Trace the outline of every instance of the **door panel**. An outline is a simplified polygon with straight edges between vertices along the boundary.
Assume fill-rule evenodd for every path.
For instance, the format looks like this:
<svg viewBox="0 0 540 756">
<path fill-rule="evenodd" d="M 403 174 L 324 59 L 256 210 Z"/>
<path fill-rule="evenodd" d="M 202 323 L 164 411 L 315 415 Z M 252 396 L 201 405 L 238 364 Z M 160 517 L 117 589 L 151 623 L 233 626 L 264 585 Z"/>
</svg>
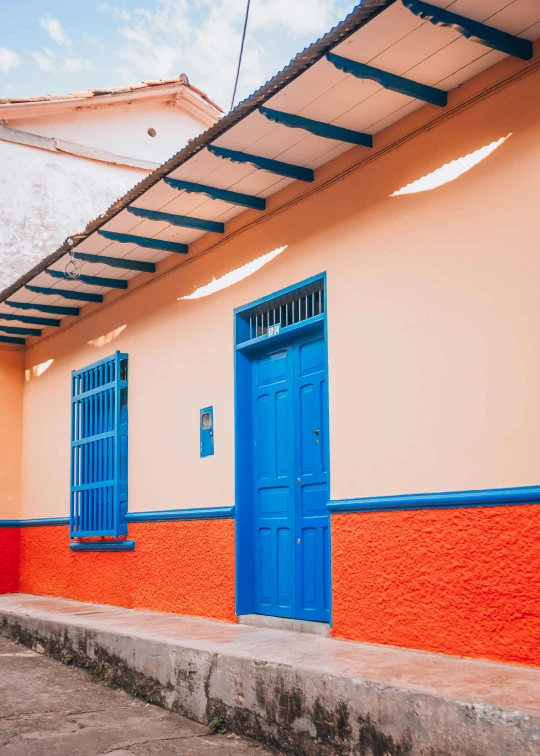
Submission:
<svg viewBox="0 0 540 756">
<path fill-rule="evenodd" d="M 329 516 L 326 506 L 328 499 L 328 452 L 326 418 L 326 347 L 323 338 L 298 346 L 298 368 L 295 378 L 299 409 L 296 432 L 298 452 L 296 456 L 297 477 L 300 481 L 296 489 L 297 507 L 296 527 L 297 547 L 297 597 L 296 616 L 300 619 L 329 621 L 329 562 L 328 555 L 329 533 Z"/>
<path fill-rule="evenodd" d="M 281 350 L 253 361 L 254 421 L 254 465 L 255 579 L 254 607 L 256 612 L 276 616 L 293 617 L 295 609 L 294 602 L 295 586 L 294 581 L 294 433 L 293 410 L 293 354 L 288 350 Z"/>
<path fill-rule="evenodd" d="M 328 472 L 326 350 L 324 338 L 299 342 L 253 360 L 254 515 L 255 531 L 255 611 L 262 614 L 320 621 L 329 621 L 329 518 L 326 507 L 328 499 Z"/>
</svg>

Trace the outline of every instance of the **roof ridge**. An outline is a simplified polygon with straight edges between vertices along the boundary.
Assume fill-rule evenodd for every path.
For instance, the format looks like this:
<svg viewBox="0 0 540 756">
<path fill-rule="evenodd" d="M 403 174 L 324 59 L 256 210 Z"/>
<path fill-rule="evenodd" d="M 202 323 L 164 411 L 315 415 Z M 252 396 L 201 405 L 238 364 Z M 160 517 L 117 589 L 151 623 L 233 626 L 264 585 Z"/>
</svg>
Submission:
<svg viewBox="0 0 540 756">
<path fill-rule="evenodd" d="M 179 76 L 155 80 L 142 81 L 136 84 L 117 87 L 102 88 L 94 88 L 77 92 L 71 92 L 63 94 L 49 94 L 40 96 L 26 97 L 0 98 L 0 106 L 4 106 L 48 102 L 59 102 L 73 100 L 91 99 L 97 97 L 108 96 L 133 92 L 152 87 L 165 86 L 176 83 L 180 83 L 192 90 L 215 108 L 221 111 L 220 107 L 210 99 L 206 93 L 190 84 L 188 77 L 184 72 L 178 75 Z"/>
</svg>

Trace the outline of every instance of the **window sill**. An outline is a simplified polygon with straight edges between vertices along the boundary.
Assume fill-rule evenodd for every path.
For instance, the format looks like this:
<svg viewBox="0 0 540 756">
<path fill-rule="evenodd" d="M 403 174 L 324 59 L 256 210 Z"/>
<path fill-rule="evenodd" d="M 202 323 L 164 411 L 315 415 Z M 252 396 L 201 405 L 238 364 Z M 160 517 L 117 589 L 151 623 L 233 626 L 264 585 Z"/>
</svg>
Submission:
<svg viewBox="0 0 540 756">
<path fill-rule="evenodd" d="M 84 542 L 73 541 L 69 546 L 71 550 L 79 552 L 110 552 L 135 551 L 135 540 L 124 540 L 122 541 Z"/>
</svg>

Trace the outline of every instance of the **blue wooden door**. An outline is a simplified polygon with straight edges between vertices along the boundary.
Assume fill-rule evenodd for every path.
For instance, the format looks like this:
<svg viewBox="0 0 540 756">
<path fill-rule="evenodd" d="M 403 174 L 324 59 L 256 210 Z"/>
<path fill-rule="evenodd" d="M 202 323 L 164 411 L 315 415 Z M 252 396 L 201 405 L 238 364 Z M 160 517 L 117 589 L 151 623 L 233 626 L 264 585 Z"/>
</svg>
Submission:
<svg viewBox="0 0 540 756">
<path fill-rule="evenodd" d="M 296 538 L 296 618 L 319 621 L 329 621 L 330 569 L 329 515 L 326 506 L 328 499 L 328 474 L 327 383 L 326 350 L 324 338 L 299 345 L 296 350 L 295 388 L 296 410 L 295 416 Z"/>
<path fill-rule="evenodd" d="M 255 609 L 257 613 L 286 617 L 294 617 L 295 607 L 295 550 L 294 419 L 293 384 L 294 350 L 283 349 L 254 360 L 253 367 L 254 406 L 253 411 L 254 433 L 254 505 L 255 537 L 254 546 L 255 568 Z"/>
<path fill-rule="evenodd" d="M 326 350 L 323 338 L 278 348 L 253 360 L 254 514 L 254 609 L 258 613 L 276 616 L 329 621 L 329 520 L 326 508 L 328 497 L 328 472 Z"/>
</svg>

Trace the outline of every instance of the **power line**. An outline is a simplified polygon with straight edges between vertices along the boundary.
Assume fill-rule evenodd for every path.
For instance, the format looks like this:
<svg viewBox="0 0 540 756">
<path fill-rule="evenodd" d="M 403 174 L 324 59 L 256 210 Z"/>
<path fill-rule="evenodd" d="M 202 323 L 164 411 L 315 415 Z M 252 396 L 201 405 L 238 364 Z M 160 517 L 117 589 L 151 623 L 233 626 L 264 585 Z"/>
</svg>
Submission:
<svg viewBox="0 0 540 756">
<path fill-rule="evenodd" d="M 234 88 L 232 98 L 230 111 L 233 109 L 237 88 L 241 66 L 243 52 L 248 21 L 249 12 L 250 8 L 250 0 L 247 0 L 246 12 L 245 17 L 242 37 L 239 57 L 237 70 Z"/>
</svg>

